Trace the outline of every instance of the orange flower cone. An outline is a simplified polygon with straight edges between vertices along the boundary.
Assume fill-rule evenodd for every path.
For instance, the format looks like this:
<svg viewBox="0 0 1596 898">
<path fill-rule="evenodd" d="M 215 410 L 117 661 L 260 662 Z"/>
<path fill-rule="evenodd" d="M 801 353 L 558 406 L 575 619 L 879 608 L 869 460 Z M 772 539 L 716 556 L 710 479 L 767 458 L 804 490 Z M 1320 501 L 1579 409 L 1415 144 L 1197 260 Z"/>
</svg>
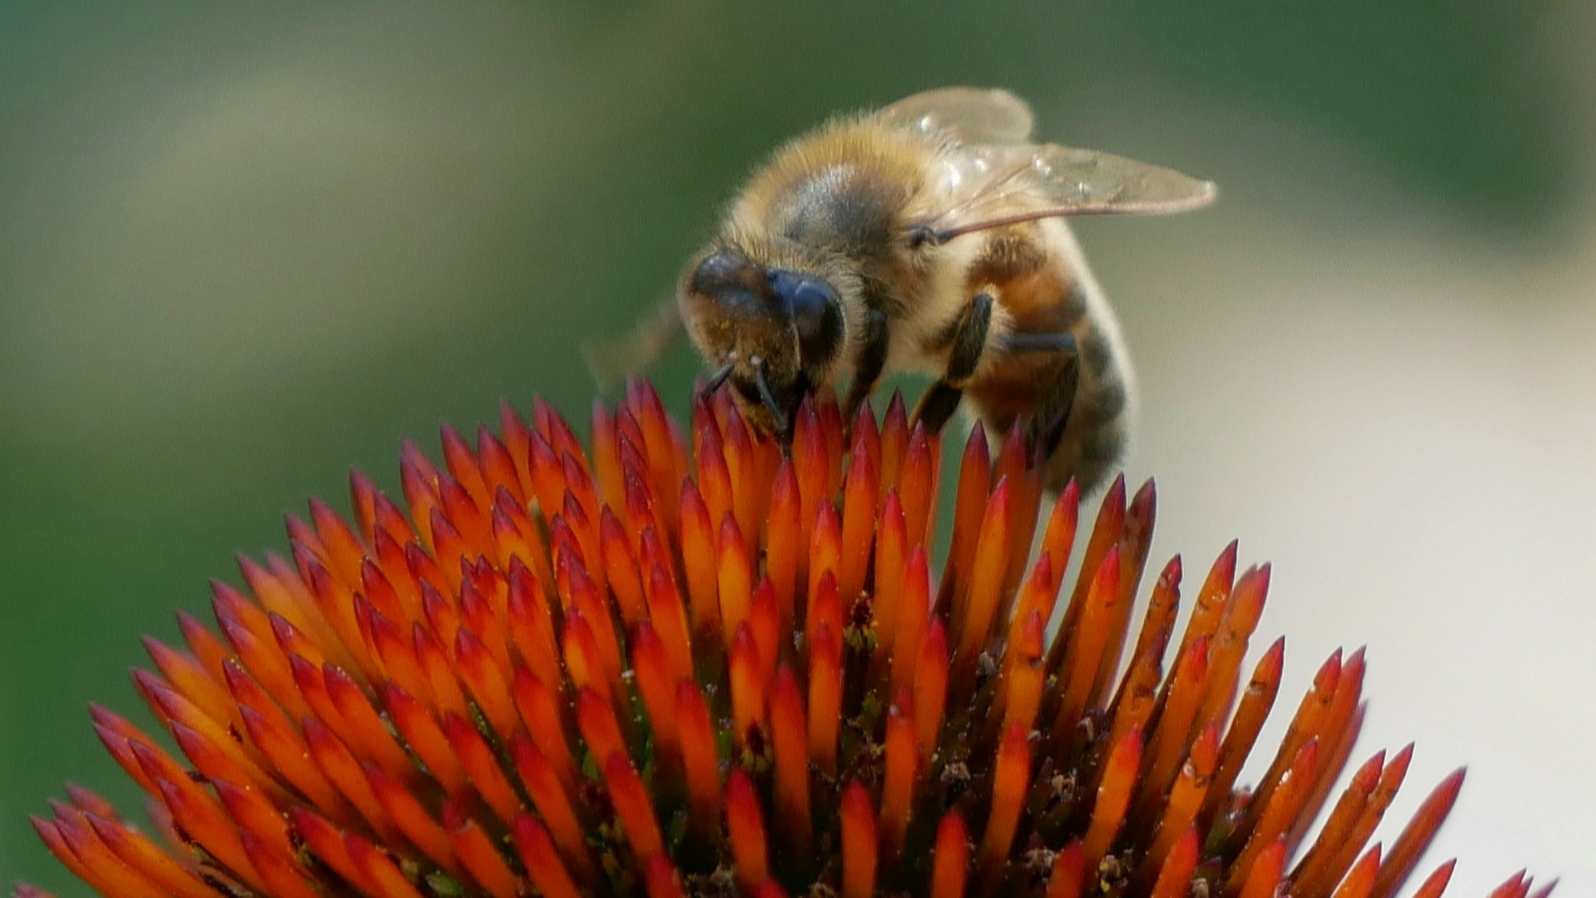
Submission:
<svg viewBox="0 0 1596 898">
<path fill-rule="evenodd" d="M 158 739 L 101 706 L 91 711 L 99 739 L 149 796 L 149 827 L 134 826 L 94 794 L 76 787 L 33 825 L 52 851 L 93 889 L 111 898 L 248 896 L 400 898 L 622 896 L 1179 896 L 1364 898 L 1397 894 L 1452 805 L 1463 771 L 1446 777 L 1391 846 L 1364 848 L 1404 778 L 1412 747 L 1366 759 L 1337 797 L 1331 788 L 1351 758 L 1363 713 L 1363 652 L 1325 662 L 1259 783 L 1235 788 L 1280 687 L 1284 640 L 1247 659 L 1271 579 L 1268 566 L 1240 571 L 1232 543 L 1193 592 L 1189 625 L 1176 636 L 1183 566 L 1177 557 L 1156 573 L 1141 622 L 1131 613 L 1146 571 L 1156 502 L 1151 482 L 1129 497 L 1122 479 L 1108 489 L 1077 560 L 1078 494 L 1070 487 L 1043 517 L 1041 487 L 1016 434 L 991 453 L 983 430 L 972 433 L 954 483 L 938 482 L 939 441 L 912 427 L 896 397 L 881 422 L 866 409 L 847 427 L 835 403 L 805 404 L 789 452 L 751 432 L 724 393 L 696 402 L 686 435 L 647 385 L 634 383 L 617 409 L 595 405 L 590 451 L 550 407 L 535 403 L 530 427 L 507 406 L 497 435 L 483 428 L 473 445 L 445 427 L 441 467 L 407 444 L 400 463 L 406 510 L 354 474 L 352 526 L 319 501 L 289 525 L 291 557 L 241 562 L 246 591 L 214 585 L 215 631 L 180 615 L 186 648 L 147 642 L 156 671 L 136 674 L 137 688 L 167 732 Z M 930 556 L 939 491 L 954 498 L 951 547 L 936 576 Z M 1439 896 L 1452 869 L 1446 863 L 1413 894 Z M 1494 894 L 1529 896 L 1522 873 Z"/>
</svg>

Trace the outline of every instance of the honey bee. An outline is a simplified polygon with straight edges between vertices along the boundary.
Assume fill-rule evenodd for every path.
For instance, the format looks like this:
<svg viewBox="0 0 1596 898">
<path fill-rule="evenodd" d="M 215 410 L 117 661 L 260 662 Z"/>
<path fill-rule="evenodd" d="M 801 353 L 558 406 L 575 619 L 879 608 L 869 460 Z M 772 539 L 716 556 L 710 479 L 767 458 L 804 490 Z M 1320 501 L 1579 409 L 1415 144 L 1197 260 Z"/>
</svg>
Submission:
<svg viewBox="0 0 1596 898">
<path fill-rule="evenodd" d="M 1007 91 L 954 87 L 918 93 L 876 111 L 836 118 L 780 147 L 734 198 L 710 244 L 690 260 L 678 285 L 674 303 L 619 352 L 589 353 L 595 368 L 626 368 L 663 351 L 682 326 L 711 368 L 709 391 L 729 382 L 739 406 L 753 426 L 784 436 L 804 395 L 848 384 L 843 408 L 852 412 L 887 374 L 914 370 L 937 378 L 916 406 L 915 417 L 934 433 L 966 400 L 986 426 L 1002 433 L 1018 419 L 1047 486 L 1056 492 L 1073 476 L 1084 490 L 1098 485 L 1123 455 L 1134 381 L 1118 322 L 1063 218 L 1082 215 L 1177 212 L 1205 206 L 1217 195 L 1214 185 L 1171 170 L 1099 152 L 1031 142 L 1033 117 L 1026 103 Z"/>
</svg>

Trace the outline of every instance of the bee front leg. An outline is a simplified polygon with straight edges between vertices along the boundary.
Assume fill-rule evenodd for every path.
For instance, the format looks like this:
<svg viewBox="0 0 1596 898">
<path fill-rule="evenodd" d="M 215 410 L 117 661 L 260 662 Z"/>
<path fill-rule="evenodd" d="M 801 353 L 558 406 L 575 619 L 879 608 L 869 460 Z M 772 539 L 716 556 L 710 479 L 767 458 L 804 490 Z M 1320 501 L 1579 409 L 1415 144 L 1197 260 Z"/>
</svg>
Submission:
<svg viewBox="0 0 1596 898">
<path fill-rule="evenodd" d="M 887 317 L 880 309 L 872 309 L 867 313 L 860 353 L 855 364 L 855 370 L 844 407 L 846 415 L 844 420 L 851 423 L 859 407 L 873 391 L 883 372 L 887 358 L 890 340 Z"/>
<path fill-rule="evenodd" d="M 954 327 L 952 335 L 952 346 L 943 377 L 923 395 L 914 413 L 914 419 L 922 423 L 928 433 L 936 433 L 945 425 L 957 408 L 962 398 L 963 386 L 976 371 L 985 350 L 994 304 L 993 296 L 983 292 L 974 297 L 966 311 Z"/>
</svg>

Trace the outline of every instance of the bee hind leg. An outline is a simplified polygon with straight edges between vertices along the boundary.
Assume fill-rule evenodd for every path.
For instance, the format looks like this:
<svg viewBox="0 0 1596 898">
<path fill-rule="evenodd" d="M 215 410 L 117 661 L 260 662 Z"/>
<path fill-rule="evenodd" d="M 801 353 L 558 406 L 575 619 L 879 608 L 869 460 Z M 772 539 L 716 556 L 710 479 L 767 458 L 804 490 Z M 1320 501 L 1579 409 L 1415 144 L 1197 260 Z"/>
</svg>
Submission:
<svg viewBox="0 0 1596 898">
<path fill-rule="evenodd" d="M 942 378 L 923 395 L 915 410 L 914 419 L 920 422 L 928 433 L 938 433 L 957 409 L 962 398 L 963 386 L 976 371 L 984 352 L 994 304 L 993 296 L 984 292 L 976 295 L 953 329 L 949 359 Z"/>
<path fill-rule="evenodd" d="M 1026 427 L 1026 435 L 1032 467 L 1039 466 L 1052 456 L 1060 444 L 1070 419 L 1079 385 L 1079 356 L 1072 351 L 1065 360 L 1064 367 L 1056 386 L 1041 399 Z"/>
</svg>

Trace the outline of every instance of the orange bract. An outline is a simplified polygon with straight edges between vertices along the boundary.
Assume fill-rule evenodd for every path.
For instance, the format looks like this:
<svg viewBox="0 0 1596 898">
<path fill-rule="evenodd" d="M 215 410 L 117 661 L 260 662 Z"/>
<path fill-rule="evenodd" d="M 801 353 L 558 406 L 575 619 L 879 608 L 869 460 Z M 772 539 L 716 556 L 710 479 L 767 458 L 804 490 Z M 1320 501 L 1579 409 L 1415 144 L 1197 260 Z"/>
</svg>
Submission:
<svg viewBox="0 0 1596 898">
<path fill-rule="evenodd" d="M 506 406 L 499 435 L 480 429 L 474 444 L 445 427 L 441 466 L 406 443 L 400 473 L 408 516 L 361 474 L 353 477 L 353 526 L 320 502 L 289 524 L 292 561 L 241 562 L 249 594 L 218 583 L 213 604 L 220 635 L 181 614 L 186 650 L 147 641 L 157 671 L 135 681 L 177 752 L 110 711 L 94 708 L 94 727 L 112 756 L 151 795 L 153 833 L 146 835 L 82 788 L 33 824 L 46 845 L 89 886 L 112 898 L 215 895 L 341 896 L 702 895 L 984 896 L 1185 895 L 1198 880 L 1214 896 L 1389 896 L 1402 884 L 1452 805 L 1462 772 L 1446 779 L 1387 852 L 1363 851 L 1406 772 L 1409 752 L 1376 755 L 1358 770 L 1316 839 L 1306 832 L 1349 758 L 1362 716 L 1363 653 L 1325 663 L 1257 788 L 1231 789 L 1280 688 L 1284 642 L 1276 641 L 1244 681 L 1244 659 L 1269 587 L 1268 567 L 1237 572 L 1234 543 L 1211 569 L 1182 638 L 1174 639 L 1182 564 L 1164 566 L 1134 641 L 1132 611 L 1147 563 L 1156 500 L 1150 482 L 1129 499 L 1122 480 L 1110 487 L 1080 552 L 1081 577 L 1065 584 L 1081 514 L 1073 486 L 1040 521 L 1043 495 L 1016 430 L 990 453 L 985 431 L 973 432 L 954 480 L 940 482 L 938 440 L 911 426 L 896 396 L 880 425 L 867 408 L 848 427 L 834 403 L 804 404 L 789 451 L 752 433 L 724 393 L 696 401 L 685 433 L 646 384 L 633 384 L 618 407 L 594 406 L 591 452 L 552 408 L 535 402 L 530 424 Z M 938 490 L 945 484 L 956 498 L 950 554 L 938 579 L 929 556 Z M 1450 866 L 1426 879 L 1422 895 L 1439 894 Z M 1522 875 L 1503 894 L 1527 894 Z"/>
</svg>

